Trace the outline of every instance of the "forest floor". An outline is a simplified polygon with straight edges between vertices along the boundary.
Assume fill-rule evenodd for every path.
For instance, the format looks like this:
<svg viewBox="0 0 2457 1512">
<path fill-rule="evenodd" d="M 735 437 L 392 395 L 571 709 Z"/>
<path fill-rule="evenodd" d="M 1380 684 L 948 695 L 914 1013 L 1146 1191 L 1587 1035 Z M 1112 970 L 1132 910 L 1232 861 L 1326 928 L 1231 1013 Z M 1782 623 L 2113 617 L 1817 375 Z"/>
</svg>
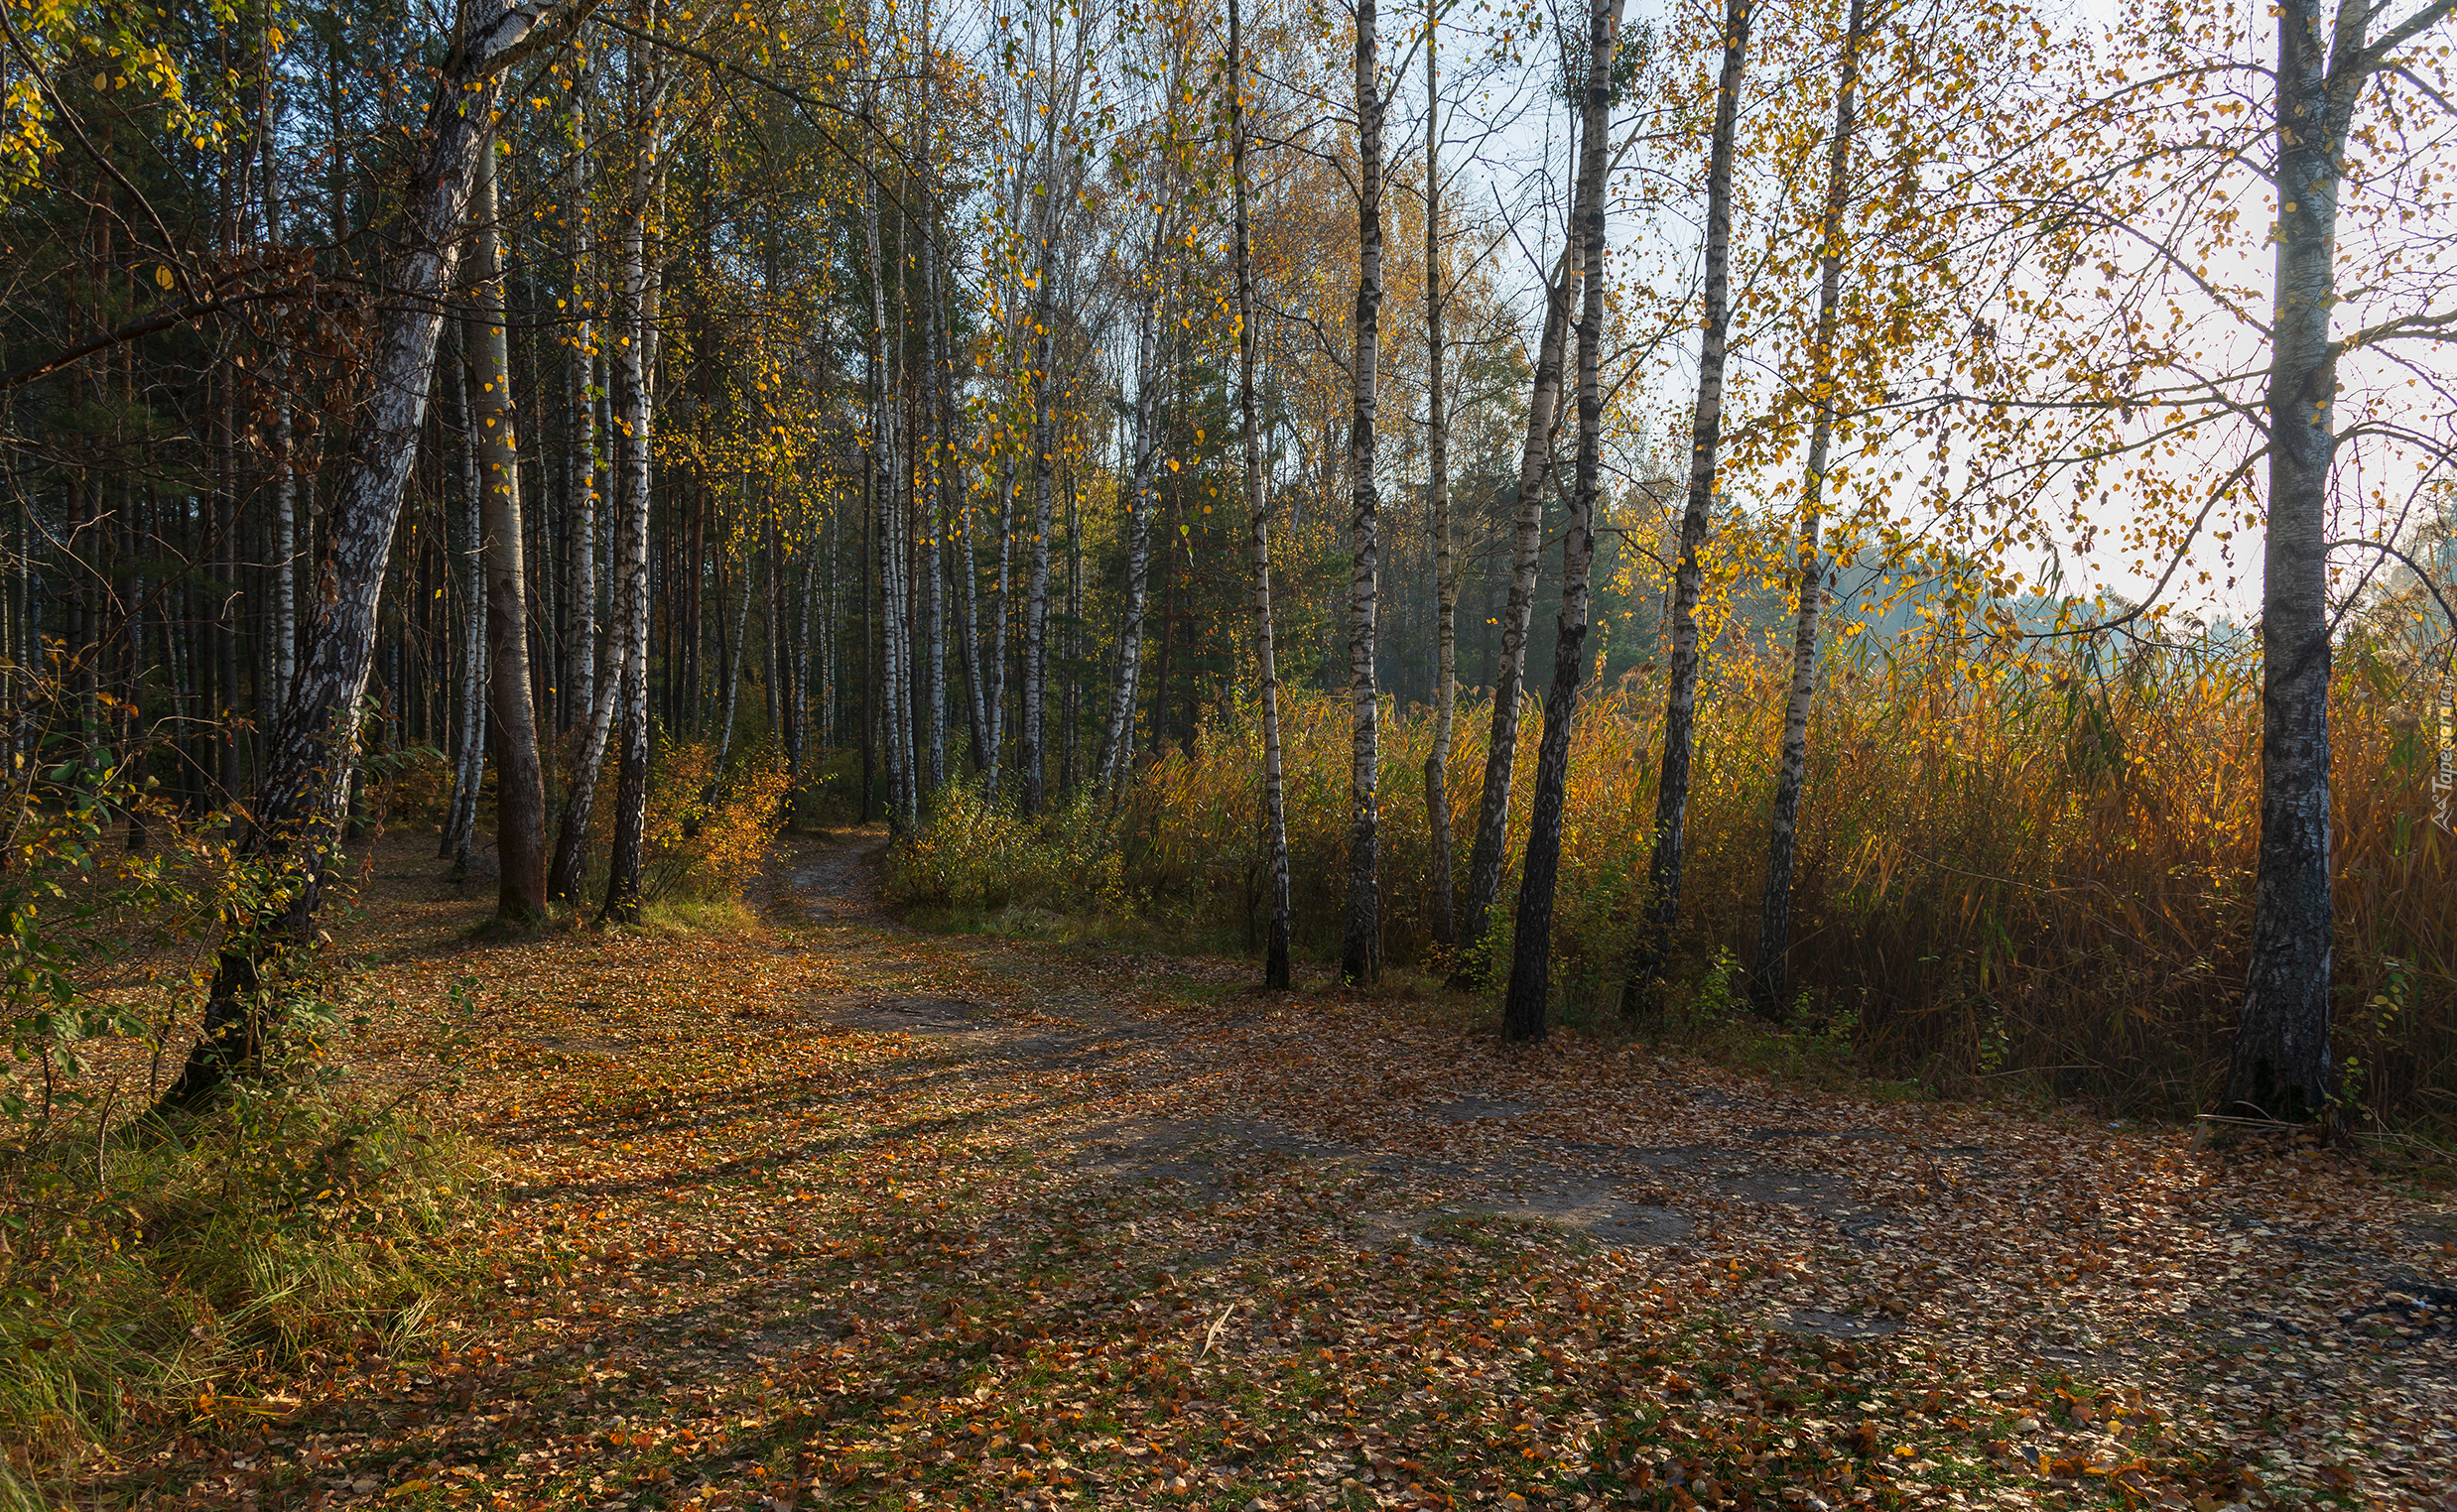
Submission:
<svg viewBox="0 0 2457 1512">
<path fill-rule="evenodd" d="M 869 898 L 870 832 L 802 841 L 777 860 L 763 921 L 720 932 L 559 930 L 507 944 L 473 934 L 491 900 L 448 888 L 408 842 L 384 848 L 341 945 L 365 1028 L 340 1051 L 359 1078 L 444 1096 L 483 1148 L 493 1191 L 457 1241 L 467 1281 L 403 1342 L 362 1341 L 259 1400 L 206 1403 L 179 1442 L 126 1459 L 102 1488 L 167 1506 L 686 1509 L 1183 1507 L 1261 1512 L 1605 1507 L 2368 1506 L 2457 1511 L 2457 1216 L 2443 1194 L 2401 1192 L 2347 1154 L 2304 1146 L 2194 1150 L 2189 1132 L 2063 1113 L 1848 1095 L 1739 1075 L 1647 1044 L 1566 1034 L 1531 1052 L 1504 1049 L 1461 1001 L 1343 993 L 1319 975 L 1264 993 L 1245 963 L 909 931 Z"/>
</svg>

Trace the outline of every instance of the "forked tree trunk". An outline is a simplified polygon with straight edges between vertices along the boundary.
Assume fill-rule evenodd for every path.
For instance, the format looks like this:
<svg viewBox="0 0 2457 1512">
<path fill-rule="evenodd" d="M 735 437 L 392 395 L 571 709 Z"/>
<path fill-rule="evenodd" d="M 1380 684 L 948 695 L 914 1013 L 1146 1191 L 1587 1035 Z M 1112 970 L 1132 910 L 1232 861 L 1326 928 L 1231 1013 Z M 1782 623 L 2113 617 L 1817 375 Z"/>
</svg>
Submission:
<svg viewBox="0 0 2457 1512">
<path fill-rule="evenodd" d="M 1658 996 L 1659 981 L 1680 902 L 1700 656 L 1697 613 L 1702 587 L 1701 552 L 1708 532 L 1719 450 L 1728 325 L 1733 172 L 1740 96 L 1746 80 L 1746 47 L 1754 0 L 1728 0 L 1724 57 L 1710 160 L 1700 361 L 1689 477 L 1671 609 L 1672 637 L 1661 770 L 1648 883 L 1648 912 L 1622 997 L 1623 1014 L 1634 1014 Z"/>
<path fill-rule="evenodd" d="M 1378 318 L 1381 296 L 1383 245 L 1380 212 L 1382 177 L 1382 118 L 1374 0 L 1358 0 L 1355 15 L 1355 96 L 1358 115 L 1359 275 L 1354 307 L 1352 372 L 1353 416 L 1349 449 L 1353 564 L 1349 602 L 1352 750 L 1348 911 L 1341 965 L 1343 979 L 1359 984 L 1376 980 L 1381 965 L 1378 884 L 1378 688 L 1376 671 L 1378 591 L 1378 497 L 1375 426 L 1378 397 Z"/>
<path fill-rule="evenodd" d="M 1574 224 L 1550 285 L 1520 461 L 1507 596 L 1501 612 L 1501 643 L 1492 695 L 1491 721 L 1466 891 L 1457 919 L 1458 950 L 1449 985 L 1462 990 L 1482 986 L 1489 969 L 1487 933 L 1504 866 L 1522 693 L 1525 653 L 1542 538 L 1542 504 L 1550 479 L 1571 302 L 1579 278 L 1578 235 Z"/>
<path fill-rule="evenodd" d="M 1835 409 L 1832 391 L 1839 313 L 1844 227 L 1866 0 L 1851 0 L 1841 59 L 1827 189 L 1822 215 L 1819 306 L 1811 353 L 1811 394 L 1815 409 L 1805 470 L 1798 552 L 1795 630 L 1759 932 L 1751 977 L 1751 997 L 1765 1014 L 1780 1015 L 1787 992 L 1787 962 L 1797 819 L 1805 779 L 1808 723 L 1815 686 L 1820 616 L 1826 572 L 1821 553 L 1820 518 Z"/>
<path fill-rule="evenodd" d="M 1238 400 L 1242 437 L 1242 484 L 1249 520 L 1252 580 L 1251 593 L 1263 743 L 1263 843 L 1269 891 L 1269 920 L 1265 953 L 1265 986 L 1276 989 L 1290 986 L 1291 886 L 1287 841 L 1270 567 L 1270 511 L 1264 474 L 1255 386 L 1259 339 L 1250 257 L 1247 189 L 1249 139 L 1243 90 L 1241 18 L 1238 0 L 1228 0 L 1228 87 L 1229 96 L 1234 229 L 1233 250 L 1239 336 Z"/>
<path fill-rule="evenodd" d="M 218 958 L 198 1041 L 160 1106 L 165 1113 L 194 1107 L 218 1094 L 232 1074 L 257 1064 L 267 1026 L 266 992 L 279 989 L 279 957 L 310 938 L 357 762 L 357 718 L 370 672 L 384 569 L 423 425 L 444 302 L 452 287 L 479 155 L 488 141 L 503 68 L 540 37 L 536 13 L 503 0 L 468 0 L 460 42 L 443 63 L 403 190 L 399 255 L 384 283 L 391 295 L 373 332 L 370 399 L 351 425 L 351 453 L 329 507 L 328 554 L 299 675 L 266 748 L 248 848 L 293 863 L 298 884 L 277 911 L 234 917 Z M 584 6 L 560 14 L 556 29 L 577 23 Z"/>
<path fill-rule="evenodd" d="M 588 715 L 575 762 L 571 792 L 562 818 L 548 879 L 548 897 L 557 902 L 575 901 L 580 895 L 595 798 L 619 696 L 619 683 L 630 633 L 618 593 L 610 626 L 608 654 L 595 669 L 594 686 L 586 692 Z M 618 488 L 614 531 L 618 542 L 629 540 L 627 488 Z"/>
<path fill-rule="evenodd" d="M 530 673 L 528 596 L 515 408 L 510 393 L 510 364 L 504 320 L 504 279 L 496 221 L 497 199 L 492 141 L 480 151 L 473 197 L 476 258 L 476 444 L 482 485 L 491 742 L 496 765 L 496 826 L 499 872 L 498 918 L 521 923 L 543 917 L 546 905 L 545 803 Z"/>
<path fill-rule="evenodd" d="M 1589 587 L 1601 463 L 1601 348 L 1603 343 L 1607 151 L 1611 82 L 1622 0 L 1591 0 L 1590 63 L 1581 134 L 1581 161 L 1576 192 L 1577 222 L 1586 274 L 1578 349 L 1578 447 L 1571 510 L 1563 544 L 1562 598 L 1550 694 L 1546 700 L 1513 943 L 1512 968 L 1503 1006 L 1503 1033 L 1510 1040 L 1538 1039 L 1546 1034 L 1552 921 L 1560 856 L 1570 738 L 1585 669 Z"/>
</svg>

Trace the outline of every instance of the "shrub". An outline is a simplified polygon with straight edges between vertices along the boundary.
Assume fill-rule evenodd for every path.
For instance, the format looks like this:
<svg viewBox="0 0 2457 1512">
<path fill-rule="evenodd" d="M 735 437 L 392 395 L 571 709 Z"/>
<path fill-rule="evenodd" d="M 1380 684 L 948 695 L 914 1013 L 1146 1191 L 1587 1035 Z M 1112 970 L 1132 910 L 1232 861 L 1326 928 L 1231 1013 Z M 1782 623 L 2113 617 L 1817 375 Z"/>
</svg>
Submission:
<svg viewBox="0 0 2457 1512">
<path fill-rule="evenodd" d="M 771 846 L 783 823 L 792 780 L 784 762 L 771 750 L 758 750 L 740 759 L 730 772 L 718 773 L 715 746 L 708 742 L 678 742 L 662 741 L 652 772 L 643 828 L 643 895 L 649 903 L 685 898 L 725 901 L 739 900 L 764 867 Z"/>
</svg>

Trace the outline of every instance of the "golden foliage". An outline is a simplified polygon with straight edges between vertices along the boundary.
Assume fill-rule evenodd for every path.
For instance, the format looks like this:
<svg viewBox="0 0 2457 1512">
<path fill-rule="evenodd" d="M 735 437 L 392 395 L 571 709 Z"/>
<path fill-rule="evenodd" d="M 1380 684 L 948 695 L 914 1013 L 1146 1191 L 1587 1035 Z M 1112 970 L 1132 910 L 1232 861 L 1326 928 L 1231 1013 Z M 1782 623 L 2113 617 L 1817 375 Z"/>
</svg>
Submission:
<svg viewBox="0 0 2457 1512">
<path fill-rule="evenodd" d="M 774 751 L 761 750 L 736 763 L 731 772 L 720 774 L 713 743 L 663 741 L 652 774 L 644 823 L 643 895 L 652 902 L 680 896 L 738 900 L 763 868 L 772 842 L 782 826 L 792 779 L 786 764 Z"/>
</svg>

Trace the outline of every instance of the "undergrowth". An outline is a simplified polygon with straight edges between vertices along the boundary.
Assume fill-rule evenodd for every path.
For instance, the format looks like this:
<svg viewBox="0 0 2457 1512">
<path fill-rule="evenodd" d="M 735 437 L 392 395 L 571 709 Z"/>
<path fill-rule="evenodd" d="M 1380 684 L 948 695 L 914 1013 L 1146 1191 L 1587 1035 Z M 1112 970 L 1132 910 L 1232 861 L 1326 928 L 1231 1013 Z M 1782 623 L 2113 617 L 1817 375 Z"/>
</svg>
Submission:
<svg viewBox="0 0 2457 1512">
<path fill-rule="evenodd" d="M 187 1426 L 262 1396 L 324 1349 L 346 1352 L 365 1335 L 396 1338 L 419 1325 L 441 1281 L 438 1236 L 466 1210 L 476 1166 L 458 1138 L 351 1094 L 327 1053 L 340 1022 L 316 945 L 294 945 L 262 979 L 281 998 L 249 1072 L 210 1108 L 165 1109 L 154 1100 L 187 1046 L 228 920 L 271 917 L 298 884 L 295 873 L 239 844 L 229 815 L 184 813 L 142 780 L 144 752 L 103 745 L 59 700 L 33 742 L 40 755 L 0 771 L 0 1508 L 66 1501 L 85 1467 L 131 1434 Z"/>
<path fill-rule="evenodd" d="M 1795 883 L 1790 980 L 1806 990 L 1773 1022 L 1748 1013 L 1733 972 L 1754 952 L 1786 664 L 1778 656 L 1718 655 L 1699 698 L 1684 895 L 1671 971 L 1676 1009 L 1655 1033 L 1729 1058 L 1825 1074 L 1837 1061 L 1937 1093 L 2017 1090 L 2148 1114 L 2196 1111 L 2223 1066 L 2249 957 L 2260 797 L 2259 664 L 2255 648 L 2214 640 L 2184 647 L 2084 644 L 2049 658 L 1977 663 L 1908 646 L 1837 656 L 1815 706 Z M 1264 920 L 1258 734 L 1247 707 L 1230 706 L 1192 744 L 1147 763 L 1115 804 L 1078 798 L 1031 821 L 967 786 L 950 787 L 888 860 L 886 896 L 924 923 L 1049 938 L 1129 940 L 1206 951 L 1253 951 Z M 2333 703 L 2336 1043 L 2348 1104 L 2407 1130 L 2457 1130 L 2457 843 L 2430 822 L 2433 749 L 2410 715 L 2405 671 L 2357 639 L 2340 656 Z M 1561 1021 L 1603 1028 L 1615 1015 L 1643 908 L 1660 756 L 1661 687 L 1643 670 L 1583 703 L 1573 739 L 1553 949 Z M 1318 960 L 1336 952 L 1345 912 L 1349 713 L 1344 696 L 1297 692 L 1283 708 L 1294 945 Z M 1423 768 L 1433 732 L 1426 710 L 1385 708 L 1380 796 L 1385 960 L 1444 969 L 1449 953 L 1432 939 Z M 1473 841 L 1489 710 L 1467 706 L 1446 773 L 1452 849 L 1462 886 Z M 1506 875 L 1485 958 L 1506 960 L 1541 712 L 1522 709 Z"/>
<path fill-rule="evenodd" d="M 469 1215 L 482 1175 L 471 1147 L 448 1129 L 330 1092 L 259 1089 L 184 1128 L 110 1126 L 97 1119 L 0 1150 L 0 1446 L 21 1501 L 65 1495 L 81 1465 L 121 1436 L 232 1413 L 242 1415 L 283 1377 L 371 1338 L 393 1345 L 416 1330 L 451 1278 L 451 1250 L 434 1241 Z"/>
</svg>

